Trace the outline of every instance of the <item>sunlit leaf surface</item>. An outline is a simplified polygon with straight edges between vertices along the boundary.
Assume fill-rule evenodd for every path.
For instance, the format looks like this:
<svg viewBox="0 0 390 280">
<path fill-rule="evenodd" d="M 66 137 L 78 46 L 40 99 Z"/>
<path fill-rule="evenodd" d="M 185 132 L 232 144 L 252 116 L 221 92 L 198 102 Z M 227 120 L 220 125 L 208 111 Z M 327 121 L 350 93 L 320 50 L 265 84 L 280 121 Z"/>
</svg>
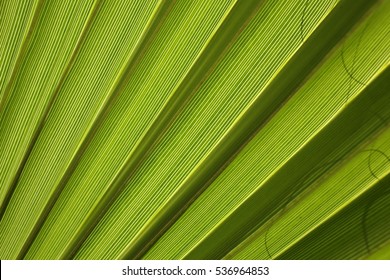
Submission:
<svg viewBox="0 0 390 280">
<path fill-rule="evenodd" d="M 0 259 L 390 259 L 390 38 L 390 0 L 249 0 L 199 1 L 171 0 L 131 1 L 97 0 L 73 1 L 16 0 L 0 2 Z"/>
</svg>

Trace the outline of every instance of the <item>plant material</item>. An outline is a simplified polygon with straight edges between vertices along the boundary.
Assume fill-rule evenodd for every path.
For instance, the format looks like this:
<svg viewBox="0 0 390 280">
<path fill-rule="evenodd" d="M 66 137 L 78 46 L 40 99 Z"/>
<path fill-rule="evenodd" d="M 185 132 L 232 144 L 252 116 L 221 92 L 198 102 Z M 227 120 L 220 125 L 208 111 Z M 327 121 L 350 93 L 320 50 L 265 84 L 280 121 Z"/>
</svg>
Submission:
<svg viewBox="0 0 390 280">
<path fill-rule="evenodd" d="M 390 225 L 386 217 L 390 215 L 390 76 L 388 48 L 390 44 L 390 1 L 342 0 L 307 0 L 149 1 L 66 1 L 18 0 L 0 4 L 1 47 L 0 86 L 0 258 L 5 259 L 372 259 L 389 258 Z"/>
</svg>

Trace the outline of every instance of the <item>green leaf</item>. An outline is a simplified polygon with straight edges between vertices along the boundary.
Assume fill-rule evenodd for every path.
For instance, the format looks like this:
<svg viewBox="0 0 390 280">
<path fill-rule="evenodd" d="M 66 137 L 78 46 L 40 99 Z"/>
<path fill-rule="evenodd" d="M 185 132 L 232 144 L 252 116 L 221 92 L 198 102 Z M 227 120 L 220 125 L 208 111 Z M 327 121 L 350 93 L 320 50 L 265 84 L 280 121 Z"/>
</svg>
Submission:
<svg viewBox="0 0 390 280">
<path fill-rule="evenodd" d="M 390 169 L 390 76 L 388 47 L 390 43 L 390 2 L 358 0 L 283 0 L 171 1 L 167 0 L 137 1 L 92 0 L 84 1 L 16 1 L 0 3 L 0 258 L 5 259 L 365 259 L 388 259 L 390 228 L 386 218 L 390 213 L 388 189 Z"/>
</svg>

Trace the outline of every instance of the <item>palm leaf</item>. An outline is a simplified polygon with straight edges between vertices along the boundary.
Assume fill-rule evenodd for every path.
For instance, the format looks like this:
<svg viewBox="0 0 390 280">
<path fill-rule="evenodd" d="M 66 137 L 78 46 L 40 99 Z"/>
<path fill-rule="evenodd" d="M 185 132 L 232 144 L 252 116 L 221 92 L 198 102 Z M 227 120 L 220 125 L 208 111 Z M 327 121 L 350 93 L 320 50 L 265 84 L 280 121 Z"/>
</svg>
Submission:
<svg viewBox="0 0 390 280">
<path fill-rule="evenodd" d="M 0 258 L 5 259 L 331 259 L 389 258 L 390 226 L 386 218 L 390 213 L 389 179 L 390 165 L 390 75 L 389 64 L 390 2 L 358 0 L 307 0 L 147 1 L 61 1 L 19 1 L 1 2 L 0 131 Z"/>
</svg>

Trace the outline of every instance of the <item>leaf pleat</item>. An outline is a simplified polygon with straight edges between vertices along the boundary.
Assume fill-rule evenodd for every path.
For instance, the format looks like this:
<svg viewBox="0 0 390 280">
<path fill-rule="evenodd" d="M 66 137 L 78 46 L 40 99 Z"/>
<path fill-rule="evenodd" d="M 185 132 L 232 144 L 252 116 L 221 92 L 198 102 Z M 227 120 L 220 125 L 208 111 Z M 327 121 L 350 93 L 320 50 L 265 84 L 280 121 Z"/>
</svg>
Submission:
<svg viewBox="0 0 390 280">
<path fill-rule="evenodd" d="M 256 207 L 264 207 L 268 205 L 266 213 L 271 214 L 283 205 L 283 199 L 279 199 L 282 204 L 270 203 L 271 197 L 276 193 L 275 184 L 270 184 L 268 190 L 262 186 L 265 182 L 295 154 L 342 109 L 363 89 L 363 85 L 355 82 L 351 83 L 350 77 L 346 72 L 341 59 L 341 50 L 350 64 L 363 30 L 367 33 L 359 43 L 364 45 L 366 52 L 360 49 L 359 62 L 355 75 L 365 83 L 379 71 L 388 66 L 388 56 L 384 50 L 388 43 L 383 41 L 383 36 L 389 28 L 382 25 L 387 11 L 379 6 L 376 11 L 366 20 L 371 23 L 367 26 L 364 21 L 349 37 L 346 41 L 341 42 L 328 59 L 305 84 L 299 92 L 295 94 L 243 150 L 236 158 L 190 207 L 186 212 L 155 245 L 145 257 L 150 258 L 181 258 L 193 251 L 214 254 L 206 257 L 222 257 L 227 251 L 211 252 L 213 246 L 226 250 L 230 250 L 231 243 L 238 242 L 243 239 L 247 233 L 238 221 L 244 222 L 246 216 L 256 216 L 258 220 L 248 221 L 247 232 L 258 222 L 267 221 L 267 215 L 254 212 L 250 208 L 237 213 L 232 217 L 232 221 L 223 227 L 222 219 L 228 219 L 257 188 L 261 192 L 251 200 Z M 292 181 L 297 174 L 294 170 L 302 168 L 303 176 L 311 170 L 306 171 L 301 167 L 308 164 L 304 157 L 312 157 L 310 152 L 290 166 L 293 170 L 286 169 L 286 176 L 276 175 L 273 180 Z M 237 231 L 235 236 L 226 235 L 228 239 L 216 238 L 225 230 Z M 382 118 L 378 118 L 376 110 L 370 110 L 370 115 L 380 123 L 384 123 Z M 280 198 L 289 197 L 290 187 L 287 182 L 282 183 L 286 186 L 286 191 Z M 212 235 L 214 229 L 221 225 L 221 229 Z M 386 94 L 385 86 L 380 94 Z M 356 119 L 355 125 L 361 126 Z M 326 136 L 321 141 L 327 142 Z M 367 58 L 372 55 L 372 61 Z M 214 237 L 208 238 L 208 233 Z"/>
<path fill-rule="evenodd" d="M 389 258 L 390 214 L 390 52 L 390 1 L 374 0 L 260 0 L 192 1 L 178 0 L 126 1 L 104 0 L 69 1 L 17 0 L 0 2 L 0 259 L 384 259 Z"/>
</svg>

